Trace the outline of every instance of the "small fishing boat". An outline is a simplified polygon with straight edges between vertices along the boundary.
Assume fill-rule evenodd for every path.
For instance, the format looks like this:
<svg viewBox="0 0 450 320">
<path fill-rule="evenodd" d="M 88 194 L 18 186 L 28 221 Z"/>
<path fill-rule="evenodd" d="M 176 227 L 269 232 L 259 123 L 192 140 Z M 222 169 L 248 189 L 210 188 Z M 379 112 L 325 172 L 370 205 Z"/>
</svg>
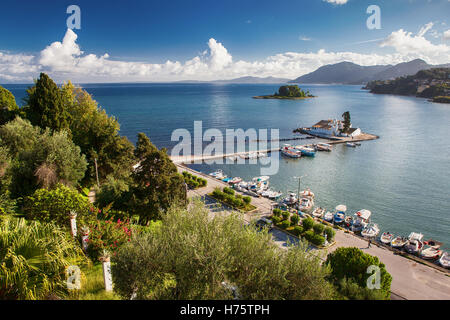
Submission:
<svg viewBox="0 0 450 320">
<path fill-rule="evenodd" d="M 347 207 L 346 206 L 341 204 L 342 205 L 338 205 L 335 209 L 336 211 L 334 215 L 334 219 L 333 219 L 335 224 L 340 224 L 344 222 L 345 218 L 345 213 L 347 209 Z"/>
<path fill-rule="evenodd" d="M 258 152 L 257 155 L 258 159 L 259 158 L 267 157 L 267 154 L 262 152 Z"/>
<path fill-rule="evenodd" d="M 238 177 L 236 177 L 232 178 L 229 182 L 229 184 L 233 184 L 231 185 L 237 184 L 241 182 L 242 182 L 242 178 Z"/>
<path fill-rule="evenodd" d="M 348 228 L 352 228 L 351 227 L 353 223 L 353 217 L 351 216 L 346 216 L 344 220 L 344 226 Z"/>
<path fill-rule="evenodd" d="M 313 199 L 309 198 L 301 198 L 300 202 L 298 206 L 298 210 L 305 212 L 307 212 L 311 211 L 314 205 L 314 203 Z"/>
<path fill-rule="evenodd" d="M 355 148 L 356 146 L 356 144 L 355 143 L 347 142 L 346 145 L 347 147 L 351 147 Z"/>
<path fill-rule="evenodd" d="M 293 204 L 297 203 L 297 198 L 295 193 L 291 192 L 287 197 L 283 199 L 283 202 L 287 204 L 288 205 L 295 205 Z"/>
<path fill-rule="evenodd" d="M 427 260 L 436 260 L 440 258 L 443 253 L 443 251 L 439 249 L 439 246 L 433 246 L 425 245 L 423 250 L 420 253 L 420 257 Z"/>
<path fill-rule="evenodd" d="M 296 146 L 295 148 L 299 150 L 301 152 L 302 156 L 314 157 L 316 152 L 314 148 L 309 147 L 305 146 Z"/>
<path fill-rule="evenodd" d="M 226 176 L 223 172 L 223 171 L 219 169 L 219 170 L 216 171 L 209 174 L 211 176 L 217 179 L 221 180 L 225 178 L 226 178 Z"/>
<path fill-rule="evenodd" d="M 222 179 L 220 179 L 224 182 L 229 183 L 230 180 L 231 182 L 231 178 L 227 177 Z"/>
<path fill-rule="evenodd" d="M 333 217 L 333 222 L 336 224 L 340 224 L 344 222 L 345 216 L 344 214 L 340 212 L 336 212 Z"/>
<path fill-rule="evenodd" d="M 404 246 L 408 241 L 408 239 L 406 237 L 398 236 L 392 240 L 390 244 L 392 248 L 400 249 L 404 247 Z"/>
<path fill-rule="evenodd" d="M 368 209 L 363 209 L 355 213 L 351 230 L 354 232 L 359 232 L 363 230 L 368 224 L 370 221 L 371 213 Z"/>
<path fill-rule="evenodd" d="M 304 198 L 310 198 L 314 199 L 315 195 L 310 189 L 309 189 L 302 191 L 300 194 L 301 197 Z"/>
<path fill-rule="evenodd" d="M 328 222 L 331 222 L 332 221 L 334 216 L 333 213 L 332 213 L 328 211 L 328 212 L 325 213 L 323 217 L 324 220 Z"/>
<path fill-rule="evenodd" d="M 320 207 L 316 207 L 312 213 L 312 216 L 316 218 L 322 218 L 325 212 L 325 209 L 324 209 Z"/>
<path fill-rule="evenodd" d="M 227 159 L 233 162 L 235 162 L 237 160 L 237 156 L 230 156 L 228 157 L 227 158 Z"/>
<path fill-rule="evenodd" d="M 282 192 L 278 191 L 273 191 L 269 194 L 268 198 L 272 200 L 275 200 L 282 196 Z"/>
<path fill-rule="evenodd" d="M 359 142 L 355 142 L 353 143 L 357 146 L 361 146 L 361 143 Z"/>
<path fill-rule="evenodd" d="M 439 260 L 439 264 L 443 267 L 446 268 L 450 268 L 450 254 L 448 252 L 444 252 Z"/>
<path fill-rule="evenodd" d="M 389 232 L 384 232 L 380 237 L 380 242 L 384 243 L 382 244 L 386 244 L 388 245 L 393 241 L 394 237 L 394 235 Z"/>
<path fill-rule="evenodd" d="M 422 250 L 424 245 L 423 242 L 423 234 L 419 233 L 412 232 L 409 236 L 407 242 L 404 247 L 407 252 L 413 254 L 419 254 Z"/>
<path fill-rule="evenodd" d="M 361 235 L 365 238 L 370 238 L 368 239 L 374 238 L 379 234 L 380 230 L 377 224 L 376 224 L 370 223 L 372 224 L 368 224 L 361 232 Z"/>
<path fill-rule="evenodd" d="M 319 143 L 316 145 L 316 149 L 319 151 L 328 151 L 328 152 L 332 151 L 332 145 L 324 143 Z"/>
<path fill-rule="evenodd" d="M 282 148 L 281 151 L 282 155 L 292 158 L 301 158 L 302 154 L 299 152 L 297 152 L 289 148 Z"/>
<path fill-rule="evenodd" d="M 258 158 L 258 153 L 256 152 L 249 152 L 248 157 L 248 159 L 254 159 Z"/>
</svg>

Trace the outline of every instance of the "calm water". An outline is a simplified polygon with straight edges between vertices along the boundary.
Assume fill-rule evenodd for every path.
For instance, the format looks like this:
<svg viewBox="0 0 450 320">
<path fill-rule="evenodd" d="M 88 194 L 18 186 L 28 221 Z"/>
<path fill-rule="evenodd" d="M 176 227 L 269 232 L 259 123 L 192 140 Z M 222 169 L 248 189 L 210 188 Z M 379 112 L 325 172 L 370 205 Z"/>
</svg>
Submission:
<svg viewBox="0 0 450 320">
<path fill-rule="evenodd" d="M 431 103 L 423 99 L 385 95 L 373 95 L 357 86 L 324 86 L 314 85 L 304 86 L 319 98 L 301 101 L 259 100 L 251 99 L 253 95 L 271 94 L 276 91 L 278 85 L 220 85 L 198 84 L 131 84 L 97 85 L 91 84 L 84 86 L 107 112 L 117 117 L 121 125 L 121 132 L 135 142 L 137 132 L 145 132 L 158 147 L 172 147 L 176 142 L 170 142 L 171 132 L 178 128 L 186 128 L 192 132 L 194 120 L 203 120 L 203 129 L 218 128 L 225 134 L 225 129 L 278 128 L 282 138 L 292 137 L 292 129 L 301 126 L 309 126 L 322 119 L 338 117 L 345 111 L 350 111 L 354 126 L 360 127 L 366 132 L 379 135 L 380 139 L 363 143 L 361 147 L 348 149 L 345 145 L 336 146 L 332 153 L 319 153 L 312 159 L 287 160 L 281 157 L 279 174 L 271 177 L 271 187 L 284 192 L 297 190 L 297 182 L 292 176 L 308 175 L 302 180 L 302 189 L 309 186 L 316 195 L 316 204 L 331 210 L 338 204 L 347 204 L 349 214 L 363 208 L 372 210 L 372 218 L 382 230 L 407 235 L 412 231 L 422 232 L 427 237 L 442 241 L 450 248 L 450 105 Z M 259 165 L 192 165 L 195 169 L 208 173 L 220 167 L 226 174 L 247 179 L 260 175 Z M 6 85 L 14 94 L 19 102 L 25 94 L 23 85 Z"/>
</svg>

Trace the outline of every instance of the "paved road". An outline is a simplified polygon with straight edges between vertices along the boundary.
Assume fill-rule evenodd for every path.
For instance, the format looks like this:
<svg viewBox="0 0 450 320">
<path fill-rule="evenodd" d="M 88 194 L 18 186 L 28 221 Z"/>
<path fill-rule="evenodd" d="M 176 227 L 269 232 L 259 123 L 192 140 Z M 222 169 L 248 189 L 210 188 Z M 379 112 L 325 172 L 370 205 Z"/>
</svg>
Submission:
<svg viewBox="0 0 450 320">
<path fill-rule="evenodd" d="M 348 233 L 341 231 L 337 231 L 335 236 L 336 244 L 329 248 L 324 253 L 332 252 L 339 247 L 357 247 L 370 254 L 378 257 L 386 266 L 387 271 L 393 276 L 391 287 L 394 299 L 411 299 L 450 300 L 450 278 L 449 274 L 400 256 L 385 248 L 374 245 L 367 249 L 367 241 Z M 248 221 L 270 214 L 272 205 L 275 203 L 265 198 L 252 198 L 252 204 L 258 207 L 258 212 L 249 214 L 245 214 L 244 219 Z M 196 190 L 189 190 L 188 197 L 198 196 L 202 196 L 213 191 L 217 187 L 223 188 L 227 184 L 210 177 L 206 175 L 201 175 L 209 181 L 207 187 Z M 293 243 L 295 238 L 284 233 L 284 232 L 274 229 L 272 232 L 274 240 L 280 248 L 286 248 L 286 242 L 289 238 Z M 201 174 L 193 170 L 178 165 L 179 172 L 187 170 L 197 175 Z M 230 210 L 229 207 L 221 210 Z"/>
</svg>

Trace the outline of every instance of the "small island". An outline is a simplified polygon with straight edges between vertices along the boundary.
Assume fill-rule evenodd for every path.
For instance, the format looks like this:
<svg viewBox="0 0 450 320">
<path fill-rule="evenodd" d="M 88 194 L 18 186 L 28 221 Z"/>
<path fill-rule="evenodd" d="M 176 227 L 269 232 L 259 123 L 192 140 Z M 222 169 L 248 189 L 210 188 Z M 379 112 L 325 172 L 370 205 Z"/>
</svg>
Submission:
<svg viewBox="0 0 450 320">
<path fill-rule="evenodd" d="M 308 91 L 304 92 L 301 88 L 298 87 L 298 85 L 284 85 L 286 86 L 281 86 L 278 91 L 272 95 L 259 96 L 255 96 L 252 98 L 259 99 L 304 99 L 311 98 L 315 97 Z"/>
</svg>

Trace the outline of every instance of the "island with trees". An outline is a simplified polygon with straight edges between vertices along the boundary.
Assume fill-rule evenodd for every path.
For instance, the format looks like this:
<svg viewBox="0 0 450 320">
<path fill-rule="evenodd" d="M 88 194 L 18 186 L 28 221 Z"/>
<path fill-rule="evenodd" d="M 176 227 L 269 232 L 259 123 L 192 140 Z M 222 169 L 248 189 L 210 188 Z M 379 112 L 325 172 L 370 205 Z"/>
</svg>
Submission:
<svg viewBox="0 0 450 320">
<path fill-rule="evenodd" d="M 301 89 L 298 85 L 284 85 L 279 88 L 278 92 L 275 92 L 273 95 L 255 96 L 252 98 L 259 99 L 304 99 L 311 98 L 315 97 L 315 96 L 311 94 L 308 89 L 306 92 Z"/>
<path fill-rule="evenodd" d="M 401 77 L 391 80 L 380 81 L 380 80 L 368 82 L 366 86 L 362 89 L 368 89 L 371 93 L 382 94 L 390 94 L 414 96 L 418 97 L 427 98 L 434 102 L 446 103 L 450 103 L 450 68 L 432 68 L 434 69 L 422 70 L 411 76 Z"/>
</svg>

